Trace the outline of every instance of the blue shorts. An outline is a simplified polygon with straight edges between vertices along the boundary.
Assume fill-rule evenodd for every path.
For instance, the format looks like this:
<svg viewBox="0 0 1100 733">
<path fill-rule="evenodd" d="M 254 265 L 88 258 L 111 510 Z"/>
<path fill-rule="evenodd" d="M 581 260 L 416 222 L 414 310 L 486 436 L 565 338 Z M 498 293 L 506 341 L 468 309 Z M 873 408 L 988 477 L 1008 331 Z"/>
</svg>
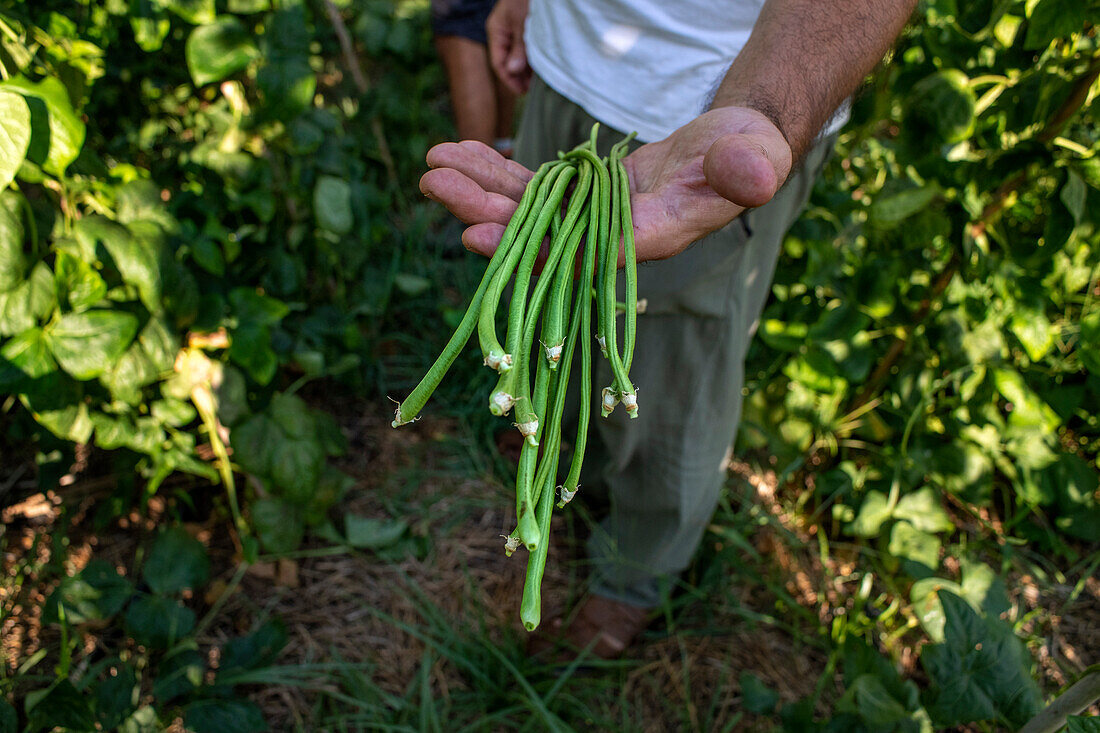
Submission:
<svg viewBox="0 0 1100 733">
<path fill-rule="evenodd" d="M 485 27 L 487 17 L 495 4 L 496 0 L 432 0 L 432 29 L 435 36 L 456 36 L 468 39 L 484 45 L 488 42 Z"/>
</svg>

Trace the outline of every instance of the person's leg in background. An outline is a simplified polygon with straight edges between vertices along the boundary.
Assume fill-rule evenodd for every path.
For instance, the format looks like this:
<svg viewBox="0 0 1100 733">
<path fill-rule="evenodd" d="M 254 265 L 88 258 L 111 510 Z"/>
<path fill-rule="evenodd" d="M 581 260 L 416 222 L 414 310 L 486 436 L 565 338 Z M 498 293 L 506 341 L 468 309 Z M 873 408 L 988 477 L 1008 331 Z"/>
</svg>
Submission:
<svg viewBox="0 0 1100 733">
<path fill-rule="evenodd" d="M 647 299 L 647 311 L 638 317 L 634 365 L 630 373 L 639 391 L 639 419 L 631 420 L 619 409 L 607 419 L 593 418 L 585 463 L 588 475 L 597 474 L 610 492 L 610 513 L 589 539 L 592 593 L 577 610 L 565 638 L 580 648 L 599 637 L 593 652 L 604 657 L 619 653 L 645 625 L 647 609 L 659 603 L 658 584 L 673 579 L 688 566 L 715 508 L 724 479 L 722 460 L 734 439 L 740 415 L 744 356 L 767 295 L 782 239 L 800 211 L 832 144 L 830 140 L 819 144 L 793 173 L 773 201 L 699 242 L 673 259 L 639 265 L 639 298 Z M 517 141 L 517 160 L 531 168 L 586 138 L 594 119 L 536 78 L 528 95 Z M 595 390 L 610 382 L 609 370 L 604 360 L 595 359 Z M 604 127 L 598 144 L 605 150 L 623 134 Z"/>
<path fill-rule="evenodd" d="M 493 4 L 493 0 L 434 0 L 433 5 L 433 23 L 434 43 L 446 73 L 457 133 L 460 140 L 477 140 L 494 147 L 507 156 L 512 155 L 512 137 L 516 97 L 499 82 L 491 68 L 486 44 L 485 21 Z"/>
</svg>

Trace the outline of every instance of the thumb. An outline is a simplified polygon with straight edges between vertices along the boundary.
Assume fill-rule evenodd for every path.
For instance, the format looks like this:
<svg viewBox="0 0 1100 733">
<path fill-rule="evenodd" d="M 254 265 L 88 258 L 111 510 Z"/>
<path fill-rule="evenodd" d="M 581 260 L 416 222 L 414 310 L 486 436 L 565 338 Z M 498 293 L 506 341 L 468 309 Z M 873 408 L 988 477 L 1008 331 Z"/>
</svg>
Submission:
<svg viewBox="0 0 1100 733">
<path fill-rule="evenodd" d="M 758 207 L 771 200 L 788 175 L 792 164 L 792 155 L 789 145 L 777 130 L 770 134 L 756 131 L 723 135 L 711 145 L 704 157 L 704 174 L 708 184 L 719 195 L 737 205 L 746 208 Z"/>
</svg>

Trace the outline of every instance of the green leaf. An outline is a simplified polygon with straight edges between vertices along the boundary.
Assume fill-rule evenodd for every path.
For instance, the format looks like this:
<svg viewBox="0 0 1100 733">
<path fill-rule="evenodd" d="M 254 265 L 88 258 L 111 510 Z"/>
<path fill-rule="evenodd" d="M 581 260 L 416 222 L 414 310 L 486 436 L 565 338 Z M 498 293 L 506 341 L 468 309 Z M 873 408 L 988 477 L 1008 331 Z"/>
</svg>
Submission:
<svg viewBox="0 0 1100 733">
<path fill-rule="evenodd" d="M 1008 421 L 1011 425 L 1023 427 L 1036 427 L 1053 432 L 1061 425 L 1062 420 L 1026 383 L 1022 375 L 1013 369 L 1004 368 L 993 370 L 994 383 L 999 393 L 1012 406 Z"/>
<path fill-rule="evenodd" d="M 34 700 L 33 708 L 31 697 L 27 698 L 27 730 L 50 730 L 61 728 L 78 731 L 90 731 L 95 729 L 96 722 L 89 699 L 86 695 L 78 691 L 68 679 L 60 679 L 44 695 Z"/>
<path fill-rule="evenodd" d="M 961 589 L 952 591 L 966 599 L 975 608 L 992 617 L 996 617 L 1010 610 L 1011 606 L 1003 580 L 990 567 L 979 561 L 964 558 L 961 563 L 962 572 Z"/>
<path fill-rule="evenodd" d="M 116 362 L 98 379 L 110 391 L 113 399 L 136 406 L 143 401 L 143 387 L 157 381 L 159 373 L 138 342 L 134 342 Z"/>
<path fill-rule="evenodd" d="M 258 733 L 269 730 L 259 707 L 253 702 L 242 699 L 204 699 L 190 703 L 184 710 L 183 717 L 186 728 L 195 733 Z"/>
<path fill-rule="evenodd" d="M 0 130 L 0 190 L 7 188 L 25 159 L 31 139 L 31 115 L 27 103 L 20 94 L 0 88 L 0 119 L 5 120 Z"/>
<path fill-rule="evenodd" d="M 891 694 L 880 677 L 872 674 L 864 674 L 857 677 L 850 685 L 837 705 L 838 711 L 855 713 L 870 726 L 880 727 L 884 730 L 895 730 L 896 725 L 910 717 L 910 713 L 902 703 Z"/>
<path fill-rule="evenodd" d="M 869 221 L 880 228 L 887 229 L 899 225 L 902 221 L 924 209 L 936 199 L 941 193 L 940 188 L 933 184 L 921 187 L 906 189 L 890 194 L 877 196 L 872 203 L 868 213 Z"/>
<path fill-rule="evenodd" d="M 225 258 L 221 246 L 213 240 L 207 237 L 200 237 L 191 242 L 191 255 L 197 264 L 212 275 L 219 278 L 225 275 Z"/>
<path fill-rule="evenodd" d="M 310 65 L 307 56 L 268 57 L 266 63 L 257 71 L 256 82 L 263 96 L 264 111 L 278 120 L 290 120 L 305 111 L 313 104 L 317 83 L 316 74 Z"/>
<path fill-rule="evenodd" d="M 13 289 L 5 293 L 0 293 L 0 335 L 13 335 L 31 328 L 52 314 L 57 305 L 57 297 L 56 284 L 52 272 L 43 262 L 39 262 L 32 269 L 29 277 Z"/>
<path fill-rule="evenodd" d="M 188 37 L 185 50 L 187 65 L 195 85 L 200 86 L 226 78 L 244 69 L 259 53 L 247 30 L 239 20 L 231 16 L 223 16 L 206 25 L 195 28 Z"/>
<path fill-rule="evenodd" d="M 1080 333 L 1081 337 L 1077 345 L 1076 352 L 1085 366 L 1092 374 L 1100 376 L 1100 308 L 1094 307 L 1082 316 L 1080 324 Z"/>
<path fill-rule="evenodd" d="M 857 517 L 849 526 L 849 531 L 853 534 L 860 537 L 870 537 L 877 536 L 881 530 L 882 525 L 891 518 L 892 512 L 886 495 L 878 491 L 870 490 L 864 498 Z"/>
<path fill-rule="evenodd" d="M 930 570 L 937 568 L 939 564 L 939 554 L 942 546 L 940 541 L 935 535 L 919 530 L 907 521 L 899 521 L 892 527 L 888 551 L 895 557 L 907 560 Z"/>
<path fill-rule="evenodd" d="M 3 359 L 3 366 L 0 370 L 3 375 L 0 379 L 0 383 L 12 383 L 21 378 L 38 379 L 55 370 L 57 365 L 51 353 L 42 329 L 35 327 L 21 333 L 11 339 L 0 348 L 0 355 Z M 9 365 L 15 369 L 14 378 L 9 378 Z"/>
<path fill-rule="evenodd" d="M 119 574 L 111 563 L 100 559 L 93 559 L 76 575 L 64 578 L 47 600 L 43 610 L 43 620 L 49 623 L 60 623 L 59 608 L 63 606 L 66 624 L 80 624 L 109 618 L 120 612 L 133 595 L 134 590 L 132 582 Z"/>
<path fill-rule="evenodd" d="M 312 437 L 316 432 L 316 423 L 313 413 L 303 400 L 295 395 L 279 393 L 273 397 L 267 411 L 270 416 L 285 434 L 291 438 L 304 439 Z"/>
<path fill-rule="evenodd" d="M 69 165 L 78 157 L 85 138 L 85 126 L 73 108 L 64 84 L 57 77 L 47 77 L 36 84 L 22 77 L 15 77 L 0 84 L 0 88 L 19 93 L 23 96 L 30 111 L 31 135 L 26 157 L 52 175 L 60 177 Z"/>
<path fill-rule="evenodd" d="M 153 417 L 161 423 L 175 427 L 181 427 L 193 421 L 197 415 L 196 410 L 190 403 L 172 398 L 166 398 L 153 402 L 150 409 Z"/>
<path fill-rule="evenodd" d="M 251 509 L 252 524 L 265 548 L 272 553 L 285 553 L 297 549 L 303 538 L 305 529 L 300 508 L 281 499 L 264 498 L 253 502 Z"/>
<path fill-rule="evenodd" d="M 1060 199 L 1074 219 L 1075 224 L 1079 225 L 1084 221 L 1087 195 L 1087 185 L 1079 174 L 1070 168 L 1067 176 L 1067 180 L 1060 194 Z"/>
<path fill-rule="evenodd" d="M 777 692 L 768 687 L 759 677 L 749 671 L 742 671 L 739 678 L 740 687 L 743 707 L 750 712 L 759 715 L 773 715 L 780 698 Z"/>
<path fill-rule="evenodd" d="M 227 8 L 230 13 L 239 14 L 249 14 L 267 11 L 271 9 L 271 0 L 228 0 Z"/>
<path fill-rule="evenodd" d="M 196 590 L 205 584 L 209 578 L 210 566 L 209 557 L 202 543 L 192 537 L 182 528 L 176 527 L 163 531 L 155 540 L 143 569 L 143 577 L 153 592 L 161 594 L 172 594 L 188 589 Z"/>
<path fill-rule="evenodd" d="M 983 720 L 1004 720 L 1012 730 L 1021 727 L 1040 709 L 1042 700 L 1037 686 L 1030 674 L 1031 657 L 1008 625 L 996 618 L 982 617 L 964 600 L 953 593 L 940 590 L 939 595 L 945 614 L 944 641 L 923 649 L 921 661 L 932 683 L 927 708 L 938 729 L 947 728 Z"/>
<path fill-rule="evenodd" d="M 343 498 L 347 491 L 356 484 L 355 479 L 332 466 L 326 464 L 316 488 L 306 507 L 304 518 L 307 525 L 316 525 L 325 521 L 328 510 Z"/>
<path fill-rule="evenodd" d="M 767 318 L 761 323 L 758 333 L 761 339 L 770 347 L 777 350 L 795 353 L 804 345 L 808 331 L 808 327 L 806 323 L 799 321 L 786 322 L 773 318 Z"/>
<path fill-rule="evenodd" d="M 83 400 L 83 392 L 80 384 L 58 370 L 25 386 L 20 399 L 38 423 L 60 438 L 78 443 L 85 443 L 90 439 L 94 426 L 90 418 L 87 405 Z"/>
<path fill-rule="evenodd" d="M 127 415 L 117 417 L 97 412 L 91 418 L 95 428 L 95 442 L 98 447 L 106 450 L 110 450 L 129 446 L 135 442 L 137 434 L 137 429 L 131 417 Z"/>
<path fill-rule="evenodd" d="M 221 677 L 237 672 L 258 669 L 272 664 L 288 642 L 288 636 L 284 625 L 277 621 L 268 621 L 246 636 L 234 638 L 227 642 L 222 649 L 219 661 L 218 678 L 219 683 L 224 681 Z"/>
<path fill-rule="evenodd" d="M 1100 733 L 1100 717 L 1092 716 L 1084 717 L 1075 715 L 1067 717 L 1067 733 Z"/>
<path fill-rule="evenodd" d="M 170 28 L 170 21 L 158 0 L 131 0 L 129 12 L 129 19 L 134 38 L 137 43 L 142 50 L 150 53 L 161 50 Z"/>
<path fill-rule="evenodd" d="M 104 373 L 125 351 L 135 336 L 138 326 L 137 318 L 130 313 L 104 310 L 92 310 L 79 313 L 69 313 L 48 329 L 47 334 L 51 348 L 61 368 L 76 378 L 82 380 L 92 379 Z"/>
<path fill-rule="evenodd" d="M 906 520 L 916 528 L 926 532 L 949 532 L 954 529 L 954 525 L 946 511 L 944 510 L 937 494 L 931 487 L 925 487 L 915 492 L 911 492 L 901 497 L 893 513 L 896 518 Z"/>
<path fill-rule="evenodd" d="M 215 393 L 217 400 L 217 412 L 220 422 L 233 429 L 240 420 L 249 414 L 246 382 L 242 373 L 230 365 L 224 365 L 221 384 L 216 388 Z"/>
<path fill-rule="evenodd" d="M 154 227 L 152 233 L 139 227 L 142 222 L 134 222 L 128 228 L 97 215 L 84 217 L 74 224 L 74 235 L 85 251 L 95 253 L 99 244 L 103 246 L 124 282 L 137 286 L 142 302 L 150 312 L 159 312 L 161 289 L 160 242 L 153 232 L 160 233 L 160 227 Z"/>
<path fill-rule="evenodd" d="M 820 349 L 813 349 L 808 352 L 793 359 L 784 366 L 783 372 L 789 379 L 817 392 L 828 394 L 836 394 L 844 391 L 847 387 L 847 381 L 838 375 L 836 365 L 828 354 Z"/>
<path fill-rule="evenodd" d="M 1039 361 L 1048 353 L 1055 343 L 1055 331 L 1045 314 L 1040 311 L 1030 310 L 1014 312 L 1010 322 L 1010 327 L 1013 333 L 1023 346 L 1031 361 Z"/>
<path fill-rule="evenodd" d="M 313 203 L 317 224 L 321 228 L 337 234 L 347 234 L 352 230 L 354 223 L 354 217 L 351 206 L 351 188 L 344 179 L 329 175 L 323 175 L 318 177 L 314 190 Z"/>
<path fill-rule="evenodd" d="M 57 253 L 54 266 L 55 277 L 57 281 L 58 299 L 69 305 L 70 309 L 77 312 L 85 310 L 94 306 L 105 297 L 108 289 L 104 280 L 92 266 L 73 255 L 63 251 Z"/>
<path fill-rule="evenodd" d="M 138 336 L 138 341 L 156 372 L 161 373 L 170 373 L 173 369 L 175 359 L 181 345 L 180 339 L 162 317 L 155 316 L 150 318 Z"/>
<path fill-rule="evenodd" d="M 287 439 L 280 429 L 277 423 L 263 412 L 252 416 L 234 428 L 230 434 L 230 440 L 233 450 L 233 459 L 244 471 L 260 477 L 270 477 L 275 456 L 282 448 Z"/>
<path fill-rule="evenodd" d="M 944 144 L 954 144 L 969 138 L 975 130 L 977 100 L 965 73 L 958 69 L 942 69 L 922 79 L 913 86 L 905 100 L 901 129 L 916 155 L 929 152 Z"/>
<path fill-rule="evenodd" d="M 0 733 L 18 733 L 18 718 L 16 709 L 5 699 L 0 698 Z"/>
<path fill-rule="evenodd" d="M 136 179 L 125 184 L 115 191 L 116 207 L 116 218 L 120 223 L 128 225 L 138 221 L 151 222 L 166 232 L 173 233 L 179 231 L 179 223 L 172 214 L 161 196 L 161 190 L 153 181 L 146 179 Z"/>
<path fill-rule="evenodd" d="M 164 703 L 191 692 L 202 684 L 205 672 L 205 663 L 204 658 L 197 648 L 193 640 L 189 641 L 162 659 L 157 667 L 153 687 L 153 694 L 158 701 Z"/>
<path fill-rule="evenodd" d="M 95 686 L 94 698 L 96 716 L 103 730 L 115 730 L 135 709 L 140 691 L 138 683 L 137 672 L 131 664 L 115 665 L 115 674 L 107 676 Z"/>
<path fill-rule="evenodd" d="M 1091 542 L 1100 541 L 1100 500 L 1095 492 L 1098 482 L 1096 471 L 1091 464 L 1076 454 L 1060 454 L 1052 464 L 1042 469 L 1041 481 L 1046 487 L 1045 492 L 1057 496 L 1058 511 L 1054 523 L 1061 532 Z"/>
<path fill-rule="evenodd" d="M 278 358 L 271 346 L 271 335 L 268 327 L 248 325 L 232 330 L 230 347 L 228 351 L 229 358 L 243 369 L 253 380 L 262 385 L 270 383 L 274 376 L 278 367 Z"/>
<path fill-rule="evenodd" d="M 215 0 L 160 0 L 168 9 L 190 24 L 199 25 L 215 21 Z"/>
<path fill-rule="evenodd" d="M 279 323 L 290 311 L 289 307 L 280 300 L 257 292 L 254 288 L 238 287 L 230 291 L 228 299 L 234 315 L 242 326 L 270 326 Z"/>
<path fill-rule="evenodd" d="M 287 500 L 299 503 L 306 503 L 311 500 L 316 489 L 325 464 L 325 452 L 320 442 L 313 438 L 285 440 L 273 456 L 271 467 L 271 478 Z"/>
<path fill-rule="evenodd" d="M 24 242 L 25 232 L 21 210 L 24 200 L 21 194 L 12 192 L 3 194 L 0 198 L 0 293 L 10 291 L 24 281 L 27 268 L 26 257 L 24 253 Z"/>
<path fill-rule="evenodd" d="M 138 643 L 157 649 L 166 649 L 191 632 L 195 625 L 195 613 L 177 601 L 163 596 L 156 595 L 139 597 L 130 606 L 125 616 L 125 627 Z"/>
<path fill-rule="evenodd" d="M 1023 47 L 1028 50 L 1044 49 L 1056 38 L 1066 37 L 1083 29 L 1088 19 L 1089 8 L 1088 4 L 1077 0 L 1041 0 L 1031 6 L 1028 14 L 1028 28 Z"/>
<path fill-rule="evenodd" d="M 348 513 L 345 517 L 345 533 L 348 543 L 354 547 L 376 550 L 384 548 L 394 544 L 399 541 L 408 529 L 408 524 L 402 520 L 370 518 Z"/>
</svg>

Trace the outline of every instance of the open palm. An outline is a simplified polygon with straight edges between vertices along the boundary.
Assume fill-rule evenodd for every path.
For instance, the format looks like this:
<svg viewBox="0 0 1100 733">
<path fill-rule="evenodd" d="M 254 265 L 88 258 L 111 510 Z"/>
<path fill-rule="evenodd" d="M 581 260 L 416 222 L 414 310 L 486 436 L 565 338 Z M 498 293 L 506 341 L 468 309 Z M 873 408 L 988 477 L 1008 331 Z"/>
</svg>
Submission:
<svg viewBox="0 0 1100 733">
<path fill-rule="evenodd" d="M 664 259 L 679 253 L 696 240 L 728 223 L 747 208 L 759 206 L 770 200 L 790 172 L 792 155 L 785 138 L 770 120 L 756 110 L 740 107 L 727 107 L 710 110 L 660 141 L 642 145 L 622 160 L 629 176 L 638 261 Z M 468 226 L 462 237 L 466 248 L 491 256 L 533 173 L 525 167 L 502 156 L 488 146 L 472 141 L 438 144 L 426 154 L 430 170 L 420 179 L 422 193 L 444 205 Z"/>
</svg>

